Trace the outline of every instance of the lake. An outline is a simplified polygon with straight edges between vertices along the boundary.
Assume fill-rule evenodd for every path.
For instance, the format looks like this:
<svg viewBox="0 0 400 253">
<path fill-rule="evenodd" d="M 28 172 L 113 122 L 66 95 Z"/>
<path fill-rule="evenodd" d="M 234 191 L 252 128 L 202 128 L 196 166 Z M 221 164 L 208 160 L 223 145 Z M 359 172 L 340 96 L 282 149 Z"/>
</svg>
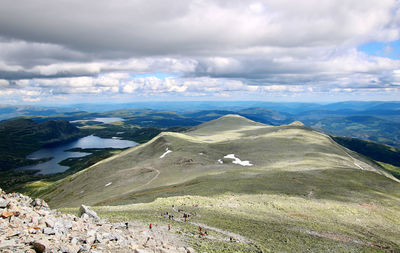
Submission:
<svg viewBox="0 0 400 253">
<path fill-rule="evenodd" d="M 76 120 L 70 121 L 70 123 L 83 122 L 91 121 L 95 121 L 103 123 L 111 123 L 120 121 L 124 121 L 124 119 L 123 118 L 115 117 L 103 117 L 105 118 L 100 117 L 99 118 L 95 118 L 87 120 Z"/>
<path fill-rule="evenodd" d="M 37 159 L 53 157 L 53 159 L 43 163 L 18 168 L 18 170 L 40 170 L 39 174 L 52 174 L 62 172 L 68 169 L 68 166 L 62 166 L 58 164 L 60 162 L 68 158 L 79 157 L 83 157 L 88 155 L 91 153 L 77 152 L 70 152 L 64 151 L 74 148 L 83 148 L 81 149 L 94 148 L 98 149 L 105 148 L 126 148 L 131 147 L 137 145 L 137 143 L 133 141 L 126 140 L 122 140 L 118 138 L 114 138 L 108 139 L 90 135 L 76 140 L 71 142 L 61 144 L 46 148 L 41 149 L 27 156 L 28 159 Z"/>
</svg>

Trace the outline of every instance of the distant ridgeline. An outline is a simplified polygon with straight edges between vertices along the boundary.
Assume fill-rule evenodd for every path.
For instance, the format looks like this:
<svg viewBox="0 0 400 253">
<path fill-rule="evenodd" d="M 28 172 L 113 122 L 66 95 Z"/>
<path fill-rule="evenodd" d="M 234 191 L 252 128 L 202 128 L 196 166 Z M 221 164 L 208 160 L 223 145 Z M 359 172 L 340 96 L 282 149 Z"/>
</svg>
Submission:
<svg viewBox="0 0 400 253">
<path fill-rule="evenodd" d="M 67 121 L 49 121 L 41 123 L 37 123 L 32 120 L 19 118 L 6 121 L 0 123 L 0 171 L 10 170 L 21 166 L 28 165 L 30 162 L 25 157 L 30 153 L 44 146 L 74 139 L 81 136 L 80 130 Z"/>
</svg>

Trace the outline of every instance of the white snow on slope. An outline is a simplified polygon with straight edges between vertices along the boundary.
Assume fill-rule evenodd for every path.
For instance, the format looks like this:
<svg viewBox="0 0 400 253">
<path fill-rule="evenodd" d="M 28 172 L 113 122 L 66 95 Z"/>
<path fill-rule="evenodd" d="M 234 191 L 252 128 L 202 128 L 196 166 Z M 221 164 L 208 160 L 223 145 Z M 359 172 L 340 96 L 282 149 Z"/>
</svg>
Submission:
<svg viewBox="0 0 400 253">
<path fill-rule="evenodd" d="M 356 163 L 353 164 L 355 165 L 361 169 L 361 170 L 365 170 L 365 169 Z"/>
<path fill-rule="evenodd" d="M 248 161 L 242 161 L 233 154 L 229 154 L 223 157 L 226 158 L 233 159 L 232 163 L 237 164 L 244 166 L 253 166 L 253 164 L 252 164 Z"/>
<path fill-rule="evenodd" d="M 169 147 L 167 147 L 166 150 L 167 151 L 160 156 L 161 159 L 165 157 L 168 153 L 173 152 L 167 148 Z"/>
<path fill-rule="evenodd" d="M 218 163 L 223 164 L 223 161 L 220 159 L 218 159 Z"/>
<path fill-rule="evenodd" d="M 109 186 L 113 183 L 111 182 L 110 182 L 106 184 L 105 187 Z"/>
</svg>

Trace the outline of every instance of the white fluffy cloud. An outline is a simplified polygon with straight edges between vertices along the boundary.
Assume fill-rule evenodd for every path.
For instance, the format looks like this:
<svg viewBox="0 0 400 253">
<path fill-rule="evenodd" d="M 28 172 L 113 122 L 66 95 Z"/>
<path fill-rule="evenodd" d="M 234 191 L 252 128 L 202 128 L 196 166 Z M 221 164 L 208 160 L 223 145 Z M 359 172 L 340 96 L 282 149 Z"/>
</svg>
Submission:
<svg viewBox="0 0 400 253">
<path fill-rule="evenodd" d="M 17 89 L 38 91 L 40 96 L 63 94 L 163 94 L 171 93 L 224 96 L 240 91 L 257 94 L 268 93 L 286 93 L 337 91 L 351 91 L 379 89 L 383 92 L 398 88 L 399 82 L 400 60 L 372 56 L 358 50 L 361 44 L 376 41 L 389 42 L 400 38 L 400 8 L 398 0 L 329 0 L 325 1 L 313 0 L 295 1 L 291 0 L 225 1 L 220 0 L 134 1 L 115 0 L 111 2 L 104 0 L 74 1 L 24 1 L 0 0 L 0 84 L 1 94 L 18 93 Z M 174 77 L 158 78 L 156 73 L 166 73 Z M 149 74 L 142 78 L 134 74 Z"/>
</svg>

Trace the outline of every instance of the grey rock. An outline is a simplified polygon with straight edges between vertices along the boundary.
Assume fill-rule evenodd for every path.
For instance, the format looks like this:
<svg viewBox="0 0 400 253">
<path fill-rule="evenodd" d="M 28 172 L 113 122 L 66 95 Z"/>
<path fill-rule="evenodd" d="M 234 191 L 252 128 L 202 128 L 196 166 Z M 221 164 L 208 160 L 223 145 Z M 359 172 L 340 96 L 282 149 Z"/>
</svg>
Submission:
<svg viewBox="0 0 400 253">
<path fill-rule="evenodd" d="M 162 253 L 176 253 L 177 251 L 173 249 L 158 248 L 157 247 L 157 252 Z"/>
<path fill-rule="evenodd" d="M 52 228 L 54 228 L 55 224 L 53 220 L 47 219 L 46 219 L 45 223 L 47 227 Z"/>
<path fill-rule="evenodd" d="M 121 240 L 121 236 L 115 233 L 110 233 L 112 234 L 107 233 L 102 235 L 104 236 L 104 238 L 108 239 L 110 241 L 117 241 Z"/>
<path fill-rule="evenodd" d="M 73 224 L 71 220 L 64 220 L 64 227 L 67 229 L 71 229 L 73 226 Z"/>
<path fill-rule="evenodd" d="M 10 202 L 10 200 L 0 199 L 0 208 L 6 208 Z"/>
<path fill-rule="evenodd" d="M 78 252 L 78 248 L 76 247 L 74 247 L 70 245 L 63 245 L 59 248 L 59 252 L 66 253 L 74 253 Z"/>
<path fill-rule="evenodd" d="M 81 246 L 80 247 L 78 252 L 86 252 L 90 251 L 90 245 L 86 244 L 85 244 Z"/>
<path fill-rule="evenodd" d="M 84 205 L 80 205 L 82 206 L 80 207 L 78 215 L 81 217 L 85 214 L 90 218 L 96 221 L 100 221 L 100 219 L 95 211 L 91 210 L 90 207 Z"/>
<path fill-rule="evenodd" d="M 0 249 L 4 249 L 16 246 L 16 244 L 17 244 L 15 239 L 9 239 L 11 240 L 1 241 L 0 244 Z"/>
<path fill-rule="evenodd" d="M 87 236 L 86 243 L 86 244 L 91 245 L 95 242 L 96 238 L 95 236 L 89 236 L 88 238 Z"/>
<path fill-rule="evenodd" d="M 136 248 L 134 252 L 137 253 L 150 253 L 153 251 L 148 251 L 150 250 Z"/>
<path fill-rule="evenodd" d="M 66 230 L 63 224 L 62 223 L 57 221 L 54 225 L 54 230 L 56 233 L 57 234 L 65 234 L 66 232 Z"/>
<path fill-rule="evenodd" d="M 84 242 L 82 241 L 84 240 L 78 237 L 72 237 L 70 242 L 72 245 L 76 245 L 80 242 Z"/>
<path fill-rule="evenodd" d="M 42 234 L 51 235 L 55 235 L 55 233 L 56 233 L 54 229 L 48 227 L 44 227 L 42 232 L 44 233 Z"/>
<path fill-rule="evenodd" d="M 103 237 L 101 233 L 96 233 L 95 238 L 95 242 L 100 243 L 102 243 L 104 241 Z"/>
</svg>

